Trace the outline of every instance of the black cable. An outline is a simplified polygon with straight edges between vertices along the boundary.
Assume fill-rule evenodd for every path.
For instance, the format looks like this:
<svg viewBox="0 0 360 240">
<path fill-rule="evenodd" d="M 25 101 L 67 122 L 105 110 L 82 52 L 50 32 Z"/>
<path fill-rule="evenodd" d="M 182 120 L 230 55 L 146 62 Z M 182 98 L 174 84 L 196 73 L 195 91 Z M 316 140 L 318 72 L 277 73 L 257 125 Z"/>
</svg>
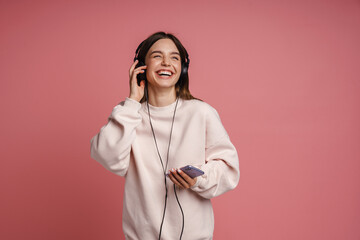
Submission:
<svg viewBox="0 0 360 240">
<path fill-rule="evenodd" d="M 159 158 L 163 169 L 163 172 L 165 172 L 164 166 L 163 163 L 158 147 L 155 134 L 151 120 L 149 105 L 148 98 L 148 93 L 147 82 L 145 82 L 146 84 L 144 91 L 145 91 L 145 96 L 147 105 L 149 120 L 152 132 L 152 133 L 156 147 Z M 165 192 L 165 201 L 164 206 L 163 215 L 160 227 L 158 240 L 159 239 L 160 240 L 161 236 L 162 228 L 164 221 L 166 211 L 167 201 L 167 197 L 168 193 L 166 177 L 164 178 Z"/>
<path fill-rule="evenodd" d="M 146 87 L 145 95 L 147 103 L 148 112 L 149 120 L 153 136 L 157 151 L 159 157 L 163 170 L 164 174 L 166 175 L 166 172 L 163 163 L 158 147 L 155 134 L 151 120 L 150 113 L 149 105 L 148 100 L 147 92 L 147 88 Z M 160 227 L 158 240 L 159 239 L 160 240 L 161 236 L 162 230 L 163 225 L 166 211 L 167 201 L 168 192 L 167 185 L 166 176 L 165 176 L 164 180 L 165 190 L 165 201 L 164 206 L 163 215 Z"/>
<path fill-rule="evenodd" d="M 178 199 L 178 197 L 176 192 L 175 183 L 174 185 L 174 191 L 178 205 L 179 205 L 182 215 L 182 228 L 180 236 L 180 240 L 181 240 L 184 228 L 184 213 L 181 205 Z"/>
<path fill-rule="evenodd" d="M 148 97 L 148 93 L 147 82 L 144 91 L 147 105 L 149 120 L 153 136 L 157 151 L 163 170 L 164 175 L 165 193 L 165 202 L 164 206 L 163 215 L 160 227 L 158 240 L 159 239 L 160 240 L 166 211 L 168 193 L 167 184 L 166 177 L 167 179 L 166 172 L 166 168 L 167 170 L 169 156 L 170 148 L 172 133 L 174 122 L 176 111 L 179 99 L 179 97 L 177 97 L 175 108 L 172 120 L 171 128 L 168 146 L 166 163 L 165 168 L 159 151 L 158 145 L 156 139 L 155 132 L 152 123 L 151 119 L 150 112 Z M 183 223 L 181 235 L 180 234 L 180 239 L 181 239 L 183 231 L 184 225 L 184 215 L 180 204 L 175 191 L 176 198 L 181 210 L 183 217 Z"/>
</svg>

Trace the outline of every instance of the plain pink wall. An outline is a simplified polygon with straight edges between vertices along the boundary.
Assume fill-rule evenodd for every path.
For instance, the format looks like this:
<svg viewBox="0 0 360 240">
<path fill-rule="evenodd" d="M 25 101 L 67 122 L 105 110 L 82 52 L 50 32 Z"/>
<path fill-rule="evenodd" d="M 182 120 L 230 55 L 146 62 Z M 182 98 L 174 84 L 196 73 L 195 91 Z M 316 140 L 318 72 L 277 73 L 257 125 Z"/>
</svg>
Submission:
<svg viewBox="0 0 360 240">
<path fill-rule="evenodd" d="M 215 210 L 215 239 L 277 240 L 360 239 L 360 7 L 360 1 L 301 1 L 229 1 L 127 1 L 103 0 L 81 1 L 10 1 L 0 0 L 0 90 L 1 96 L 0 239 L 43 239 L 60 240 L 67 239 L 108 240 L 123 239 L 121 227 L 123 179 L 107 171 L 90 157 L 90 140 L 106 122 L 113 107 L 128 95 L 128 73 L 137 45 L 150 34 L 159 30 L 169 31 L 178 36 L 190 53 L 190 86 L 193 94 L 209 103 L 217 109 L 228 132 L 239 153 L 241 170 L 240 184 L 235 190 L 212 200 Z"/>
</svg>

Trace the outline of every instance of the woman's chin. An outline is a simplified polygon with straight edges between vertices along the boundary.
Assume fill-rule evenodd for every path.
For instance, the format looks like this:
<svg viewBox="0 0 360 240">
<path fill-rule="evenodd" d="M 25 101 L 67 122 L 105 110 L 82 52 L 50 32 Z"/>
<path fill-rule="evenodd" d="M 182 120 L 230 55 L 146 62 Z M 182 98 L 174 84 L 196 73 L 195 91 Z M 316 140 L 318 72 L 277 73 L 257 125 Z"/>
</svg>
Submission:
<svg viewBox="0 0 360 240">
<path fill-rule="evenodd" d="M 152 88 L 158 88 L 165 89 L 170 88 L 168 89 L 175 88 L 176 83 L 177 82 L 171 79 L 158 79 L 154 81 L 154 83 L 153 85 L 150 81 L 149 84 Z"/>
</svg>

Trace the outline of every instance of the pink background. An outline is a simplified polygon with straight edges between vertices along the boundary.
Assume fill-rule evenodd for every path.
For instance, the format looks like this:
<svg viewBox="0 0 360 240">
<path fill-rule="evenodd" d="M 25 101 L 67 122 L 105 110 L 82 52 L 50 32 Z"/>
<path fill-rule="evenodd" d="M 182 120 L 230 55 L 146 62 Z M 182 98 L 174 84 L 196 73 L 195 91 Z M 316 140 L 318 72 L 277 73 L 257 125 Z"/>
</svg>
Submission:
<svg viewBox="0 0 360 240">
<path fill-rule="evenodd" d="M 241 170 L 240 184 L 235 190 L 212 200 L 215 210 L 215 239 L 277 240 L 360 239 L 360 4 L 358 0 L 318 1 L 280 1 L 234 1 L 131 1 L 125 2 L 112 0 L 70 1 L 20 1 L 0 0 L 0 90 L 1 96 L 0 239 L 43 239 L 60 240 L 67 239 L 108 240 L 123 239 L 121 227 L 123 179 L 107 171 L 90 157 L 90 140 L 106 122 L 114 106 L 128 95 L 128 71 L 138 44 L 150 34 L 159 30 L 169 31 L 178 36 L 190 53 L 190 86 L 193 94 L 209 103 L 217 109 L 228 132 L 239 153 Z"/>
</svg>

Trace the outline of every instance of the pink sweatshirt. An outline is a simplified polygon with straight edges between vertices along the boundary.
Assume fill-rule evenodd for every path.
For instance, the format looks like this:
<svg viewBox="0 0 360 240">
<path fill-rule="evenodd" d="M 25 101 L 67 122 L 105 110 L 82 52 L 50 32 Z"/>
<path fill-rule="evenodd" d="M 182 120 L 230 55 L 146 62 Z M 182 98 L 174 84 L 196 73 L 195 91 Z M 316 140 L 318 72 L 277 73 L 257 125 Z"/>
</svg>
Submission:
<svg viewBox="0 0 360 240">
<path fill-rule="evenodd" d="M 123 230 L 127 240 L 147 240 L 158 239 L 159 232 L 164 206 L 165 196 L 164 173 L 158 155 L 151 130 L 146 103 L 142 104 L 126 97 L 126 100 L 115 107 L 112 112 L 106 125 L 101 128 L 100 132 L 91 139 L 91 157 L 100 163 L 111 172 L 126 177 L 123 207 Z M 226 192 L 236 187 L 240 176 L 237 152 L 230 140 L 215 109 L 206 103 L 198 100 L 185 100 L 179 99 L 173 128 L 167 172 L 172 168 L 179 168 L 190 164 L 203 170 L 205 174 L 197 178 L 196 184 L 189 189 L 177 189 L 177 194 L 185 216 L 184 230 L 182 240 L 189 240 L 212 239 L 214 227 L 214 216 L 210 199 Z M 163 107 L 150 106 L 151 119 L 160 153 L 165 165 L 173 114 L 176 103 Z M 168 195 L 166 212 L 161 238 L 166 240 L 179 239 L 182 225 L 182 215 L 174 194 L 173 183 L 167 178 Z"/>
</svg>

